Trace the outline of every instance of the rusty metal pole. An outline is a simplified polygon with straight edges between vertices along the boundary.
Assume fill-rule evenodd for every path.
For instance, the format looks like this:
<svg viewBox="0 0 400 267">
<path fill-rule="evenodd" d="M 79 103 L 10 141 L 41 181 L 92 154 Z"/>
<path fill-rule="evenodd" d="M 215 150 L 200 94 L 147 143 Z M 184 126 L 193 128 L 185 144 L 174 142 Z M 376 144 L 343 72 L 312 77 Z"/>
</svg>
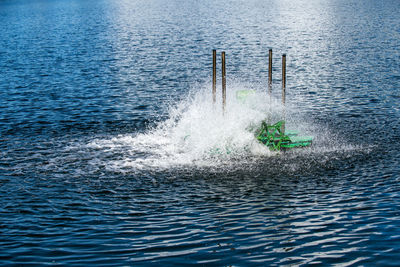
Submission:
<svg viewBox="0 0 400 267">
<path fill-rule="evenodd" d="M 282 57 L 282 104 L 285 105 L 286 91 L 286 54 L 283 54 Z"/>
<path fill-rule="evenodd" d="M 216 100 L 216 51 L 214 48 L 213 53 L 213 64 L 212 81 L 212 90 L 213 100 L 213 104 L 215 104 Z"/>
<path fill-rule="evenodd" d="M 221 53 L 222 61 L 222 91 L 223 111 L 225 114 L 226 102 L 226 72 L 225 63 L 225 52 L 223 52 Z"/>
<path fill-rule="evenodd" d="M 269 49 L 269 60 L 268 77 L 268 91 L 270 97 L 272 93 L 272 49 Z"/>
<path fill-rule="evenodd" d="M 286 97 L 286 54 L 283 54 L 282 57 L 282 96 L 283 114 L 283 122 L 281 131 L 284 135 L 285 131 L 285 127 L 286 113 L 285 107 Z"/>
</svg>

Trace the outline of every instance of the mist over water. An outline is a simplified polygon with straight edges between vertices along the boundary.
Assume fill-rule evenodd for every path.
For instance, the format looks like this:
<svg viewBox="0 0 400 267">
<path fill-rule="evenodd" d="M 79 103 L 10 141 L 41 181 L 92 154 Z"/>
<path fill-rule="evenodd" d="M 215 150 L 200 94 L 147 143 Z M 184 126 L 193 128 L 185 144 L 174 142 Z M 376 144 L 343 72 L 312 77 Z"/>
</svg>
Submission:
<svg viewBox="0 0 400 267">
<path fill-rule="evenodd" d="M 16 1 L 6 0 L 0 2 L 0 184 L 0 265 L 150 266 L 205 265 L 209 266 L 322 265 L 393 265 L 400 261 L 400 193 L 400 122 L 399 19 L 400 7 L 397 1 L 257 1 L 129 1 Z M 286 128 L 314 137 L 313 146 L 279 153 L 271 151 L 255 139 L 254 131 L 264 119 L 274 123 L 286 117 Z M 227 69 L 227 106 L 223 114 L 220 83 L 220 51 L 226 51 Z M 285 108 L 281 103 L 281 56 L 287 54 L 287 94 Z M 212 49 L 217 49 L 217 101 L 213 105 L 211 91 Z M 267 93 L 268 51 L 273 48 L 273 88 L 271 99 Z M 236 93 L 241 90 L 254 90 L 246 101 L 237 100 Z"/>
<path fill-rule="evenodd" d="M 328 129 L 322 127 L 308 118 L 303 117 L 298 107 L 292 106 L 283 107 L 280 100 L 268 96 L 265 89 L 237 82 L 229 86 L 227 101 L 227 105 L 224 112 L 222 106 L 222 96 L 218 94 L 216 103 L 212 103 L 212 96 L 209 84 L 197 85 L 177 102 L 171 102 L 167 109 L 167 117 L 137 133 L 87 137 L 82 140 L 69 142 L 54 157 L 54 161 L 59 162 L 53 167 L 63 169 L 66 153 L 73 157 L 88 159 L 87 165 L 93 170 L 98 170 L 101 165 L 106 171 L 126 174 L 149 171 L 157 171 L 193 169 L 200 169 L 221 172 L 229 172 L 256 168 L 262 166 L 269 171 L 280 172 L 288 171 L 293 174 L 300 170 L 309 171 L 318 166 L 322 167 L 329 163 L 351 157 L 357 154 L 369 154 L 373 148 L 373 145 L 352 143 L 344 137 L 339 136 Z M 286 130 L 299 130 L 302 135 L 314 135 L 314 144 L 310 147 L 289 150 L 284 152 L 270 151 L 268 147 L 260 143 L 255 137 L 255 133 L 263 120 L 273 123 L 286 119 Z M 245 100 L 241 100 L 236 97 L 236 92 L 243 90 L 250 90 L 244 88 L 251 88 L 252 92 Z M 73 168 L 81 168 L 80 163 Z M 276 161 L 270 165 L 268 161 Z M 291 165 L 289 169 L 282 167 Z"/>
<path fill-rule="evenodd" d="M 110 140 L 109 145 L 118 144 L 130 147 L 132 153 L 123 164 L 139 168 L 166 168 L 184 166 L 190 167 L 201 166 L 212 166 L 226 163 L 235 158 L 254 155 L 270 155 L 269 151 L 254 139 L 254 125 L 260 125 L 262 120 L 266 118 L 266 107 L 253 105 L 256 99 L 249 99 L 249 103 L 238 103 L 235 97 L 235 91 L 231 89 L 226 109 L 224 114 L 220 101 L 213 106 L 212 97 L 205 86 L 169 108 L 168 119 L 136 136 L 124 136 L 115 140 Z M 132 155 L 142 153 L 142 157 L 132 160 Z M 267 104 L 267 97 L 265 96 L 260 100 Z M 107 140 L 98 140 L 102 142 L 107 146 Z"/>
</svg>

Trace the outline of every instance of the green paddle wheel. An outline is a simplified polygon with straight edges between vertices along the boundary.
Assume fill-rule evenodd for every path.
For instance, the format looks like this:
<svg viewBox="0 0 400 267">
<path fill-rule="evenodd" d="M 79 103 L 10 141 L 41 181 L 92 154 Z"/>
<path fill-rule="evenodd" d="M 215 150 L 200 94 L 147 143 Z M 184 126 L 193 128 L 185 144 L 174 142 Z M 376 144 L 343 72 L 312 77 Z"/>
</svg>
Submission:
<svg viewBox="0 0 400 267">
<path fill-rule="evenodd" d="M 275 151 L 279 151 L 294 148 L 311 146 L 313 138 L 312 136 L 298 136 L 298 131 L 285 131 L 284 129 L 285 121 L 280 121 L 272 125 L 270 125 L 263 121 L 260 128 L 256 131 L 256 139 L 265 145 L 271 150 Z"/>
</svg>

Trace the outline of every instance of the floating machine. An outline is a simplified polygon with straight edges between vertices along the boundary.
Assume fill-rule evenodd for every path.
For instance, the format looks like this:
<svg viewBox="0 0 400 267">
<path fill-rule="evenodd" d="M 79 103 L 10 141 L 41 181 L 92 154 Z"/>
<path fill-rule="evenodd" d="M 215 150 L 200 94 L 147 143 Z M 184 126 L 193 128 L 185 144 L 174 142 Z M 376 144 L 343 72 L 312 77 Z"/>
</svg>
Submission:
<svg viewBox="0 0 400 267">
<path fill-rule="evenodd" d="M 269 124 L 264 120 L 259 128 L 255 132 L 256 139 L 273 151 L 279 151 L 293 148 L 306 147 L 311 145 L 313 140 L 313 136 L 299 136 L 297 131 L 291 131 L 285 130 L 285 120 L 281 120 L 274 124 Z M 223 112 L 225 112 L 226 98 L 226 84 L 225 61 L 225 52 L 221 52 L 222 64 L 222 86 L 223 108 Z M 282 104 L 285 105 L 286 93 L 286 54 L 282 54 Z M 216 50 L 213 50 L 213 101 L 215 104 L 216 94 Z M 272 48 L 269 51 L 269 58 L 268 93 L 271 98 L 272 84 Z M 242 90 L 236 92 L 236 98 L 243 103 L 250 95 L 254 94 L 254 90 Z"/>
<path fill-rule="evenodd" d="M 274 124 L 269 124 L 264 120 L 259 128 L 255 132 L 255 136 L 258 141 L 267 146 L 270 150 L 277 151 L 289 149 L 293 148 L 306 147 L 310 146 L 312 144 L 313 136 L 299 136 L 299 131 L 289 130 L 285 130 L 285 121 L 281 120 Z M 239 101 L 244 103 L 248 97 L 256 93 L 252 90 L 241 90 L 236 92 L 236 97 Z"/>
<path fill-rule="evenodd" d="M 313 136 L 298 136 L 298 131 L 283 131 L 285 121 L 280 121 L 274 124 L 270 125 L 263 121 L 260 128 L 256 132 L 256 139 L 262 143 L 270 148 L 270 150 L 278 151 L 287 149 L 310 146 L 312 144 Z"/>
</svg>

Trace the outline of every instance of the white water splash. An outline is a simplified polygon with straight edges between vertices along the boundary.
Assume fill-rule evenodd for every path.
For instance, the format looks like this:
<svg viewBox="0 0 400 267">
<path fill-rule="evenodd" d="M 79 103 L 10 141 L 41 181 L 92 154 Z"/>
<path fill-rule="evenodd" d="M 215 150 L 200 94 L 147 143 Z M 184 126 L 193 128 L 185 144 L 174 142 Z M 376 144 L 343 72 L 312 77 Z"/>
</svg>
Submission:
<svg viewBox="0 0 400 267">
<path fill-rule="evenodd" d="M 105 175 L 107 171 L 129 174 L 133 172 L 162 171 L 170 169 L 183 169 L 190 170 L 198 168 L 227 171 L 241 169 L 256 168 L 261 165 L 272 171 L 276 168 L 282 168 L 296 172 L 305 168 L 313 168 L 316 163 L 325 165 L 336 158 L 340 159 L 351 157 L 358 151 L 365 151 L 365 147 L 354 144 L 350 145 L 343 137 L 331 129 L 312 123 L 305 118 L 300 108 L 289 104 L 286 108 L 286 126 L 288 130 L 299 130 L 301 134 L 314 136 L 313 147 L 296 149 L 286 153 L 273 152 L 256 140 L 254 132 L 263 120 L 268 119 L 272 124 L 283 118 L 283 108 L 279 100 L 269 98 L 265 90 L 256 90 L 243 102 L 236 99 L 236 92 L 245 89 L 255 89 L 247 85 L 230 85 L 227 97 L 226 113 L 222 113 L 221 96 L 217 95 L 217 104 L 212 104 L 212 96 L 208 86 L 195 90 L 189 95 L 168 109 L 168 118 L 145 132 L 141 133 L 101 137 L 88 137 L 88 139 L 70 141 L 49 160 L 43 167 L 46 172 L 53 171 L 76 170 L 77 177 L 84 173 L 91 173 L 97 176 Z M 296 96 L 292 103 L 298 103 Z"/>
<path fill-rule="evenodd" d="M 103 166 L 107 171 L 128 172 L 139 170 L 163 170 L 173 168 L 190 168 L 214 167 L 227 169 L 240 168 L 244 164 L 249 167 L 258 159 L 282 154 L 270 151 L 268 147 L 255 140 L 255 129 L 260 126 L 262 121 L 267 119 L 271 124 L 283 119 L 284 109 L 279 100 L 269 97 L 265 90 L 257 90 L 248 85 L 237 84 L 229 86 L 226 109 L 223 113 L 221 95 L 217 95 L 217 103 L 213 104 L 211 91 L 209 86 L 194 90 L 187 97 L 168 108 L 168 119 L 143 133 L 128 135 L 120 135 L 106 139 L 94 139 L 85 145 L 86 149 L 99 156 L 89 162 L 96 168 Z M 286 105 L 285 110 L 286 130 L 299 130 L 301 134 L 314 136 L 314 148 L 304 148 L 292 151 L 288 157 L 306 156 L 318 159 L 321 154 L 341 151 L 363 149 L 357 146 L 350 147 L 336 136 L 331 134 L 329 130 L 325 128 L 321 129 L 307 121 L 296 106 Z M 253 93 L 249 95 L 244 102 L 236 98 L 236 91 L 252 89 Z"/>
<path fill-rule="evenodd" d="M 122 135 L 106 140 L 96 139 L 89 143 L 88 147 L 116 153 L 121 152 L 122 158 L 110 161 L 106 167 L 110 170 L 164 168 L 192 166 L 206 167 L 218 165 L 236 164 L 239 160 L 247 157 L 268 156 L 275 154 L 255 139 L 254 130 L 264 120 L 268 117 L 274 122 L 282 119 L 283 109 L 279 102 L 275 99 L 270 99 L 264 91 L 255 91 L 243 102 L 236 98 L 236 91 L 250 88 L 242 85 L 236 85 L 229 88 L 225 112 L 223 112 L 220 95 L 217 95 L 217 103 L 212 104 L 212 96 L 208 87 L 196 91 L 174 106 L 170 106 L 168 119 L 147 132 L 135 135 Z"/>
</svg>

